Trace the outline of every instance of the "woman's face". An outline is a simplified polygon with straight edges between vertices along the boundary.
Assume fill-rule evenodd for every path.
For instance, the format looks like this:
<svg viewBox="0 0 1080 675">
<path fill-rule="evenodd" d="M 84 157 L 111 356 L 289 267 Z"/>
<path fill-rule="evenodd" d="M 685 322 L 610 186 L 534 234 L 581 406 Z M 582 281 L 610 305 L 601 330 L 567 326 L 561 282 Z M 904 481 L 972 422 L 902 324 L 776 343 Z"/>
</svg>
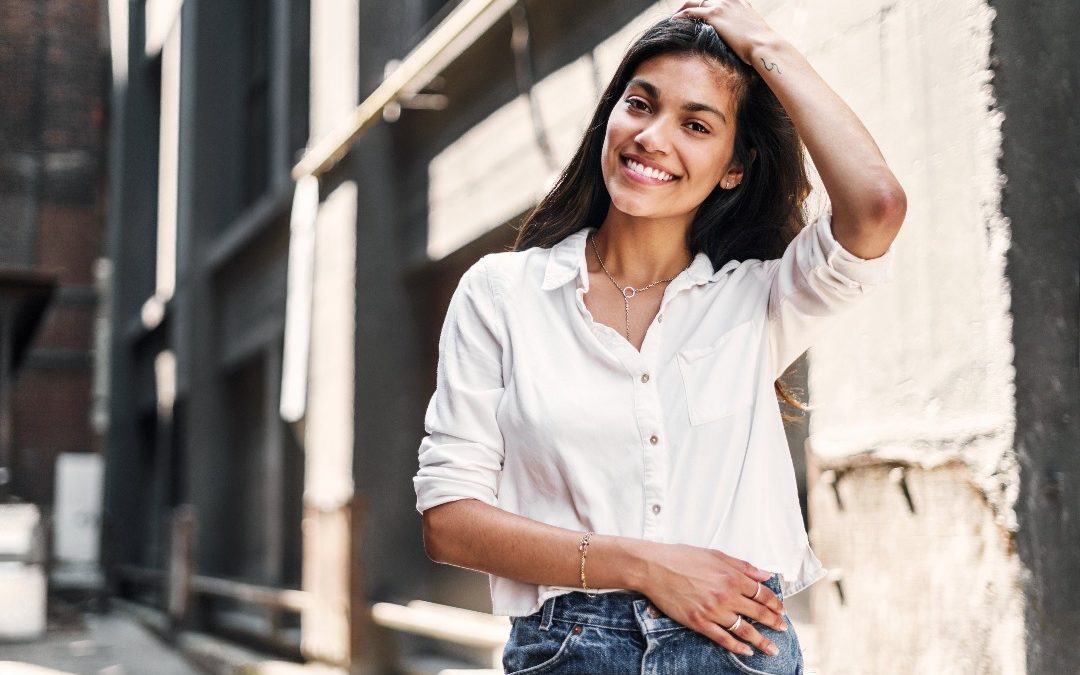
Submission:
<svg viewBox="0 0 1080 675">
<path fill-rule="evenodd" d="M 670 54 L 654 57 L 639 65 L 609 117 L 602 152 L 603 177 L 614 208 L 632 217 L 674 219 L 689 223 L 704 199 L 722 182 L 724 187 L 735 185 L 742 179 L 742 166 L 733 156 L 735 132 L 736 102 L 733 88 L 735 75 L 704 58 L 683 54 Z"/>
</svg>

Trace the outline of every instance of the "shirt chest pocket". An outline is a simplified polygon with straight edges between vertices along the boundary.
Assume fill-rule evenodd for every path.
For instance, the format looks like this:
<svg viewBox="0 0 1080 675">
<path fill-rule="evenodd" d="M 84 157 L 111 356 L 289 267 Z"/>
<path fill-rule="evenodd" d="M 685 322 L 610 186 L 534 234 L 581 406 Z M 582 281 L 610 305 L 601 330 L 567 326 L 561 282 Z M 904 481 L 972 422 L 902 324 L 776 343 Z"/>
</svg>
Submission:
<svg viewBox="0 0 1080 675">
<path fill-rule="evenodd" d="M 676 356 L 682 376 L 691 425 L 701 425 L 724 418 L 749 408 L 753 402 L 759 358 L 758 334 L 753 321 L 747 321 L 729 330 L 711 345 L 680 350 Z"/>
</svg>

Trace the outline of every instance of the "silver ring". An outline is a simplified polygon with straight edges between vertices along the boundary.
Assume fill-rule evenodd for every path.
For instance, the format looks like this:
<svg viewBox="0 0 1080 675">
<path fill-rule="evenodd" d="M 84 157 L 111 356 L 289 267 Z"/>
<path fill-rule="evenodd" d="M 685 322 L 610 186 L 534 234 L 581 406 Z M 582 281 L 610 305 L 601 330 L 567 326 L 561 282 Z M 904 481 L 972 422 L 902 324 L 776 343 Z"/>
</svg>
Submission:
<svg viewBox="0 0 1080 675">
<path fill-rule="evenodd" d="M 731 627 L 724 628 L 728 631 L 732 632 L 738 629 L 741 624 L 743 616 L 737 614 L 737 619 Z"/>
<path fill-rule="evenodd" d="M 760 592 L 762 586 L 761 582 L 757 582 L 757 588 L 754 595 L 750 598 L 755 601 L 757 597 Z"/>
</svg>

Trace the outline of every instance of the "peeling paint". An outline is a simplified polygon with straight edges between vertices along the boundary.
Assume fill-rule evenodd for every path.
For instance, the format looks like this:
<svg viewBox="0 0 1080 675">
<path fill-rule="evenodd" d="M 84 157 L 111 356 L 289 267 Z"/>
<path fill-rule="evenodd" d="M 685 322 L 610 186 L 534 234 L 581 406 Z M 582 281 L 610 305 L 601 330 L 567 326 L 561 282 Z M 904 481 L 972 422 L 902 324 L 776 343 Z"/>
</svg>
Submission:
<svg viewBox="0 0 1080 675">
<path fill-rule="evenodd" d="M 886 92 L 872 101 L 847 92 L 863 86 L 864 70 L 849 68 L 853 60 L 847 45 L 858 42 L 858 27 L 870 30 L 867 18 L 847 29 L 847 44 L 830 39 L 822 45 L 823 70 L 834 71 L 839 79 L 826 78 L 867 122 L 909 195 L 909 217 L 895 245 L 900 259 L 896 283 L 871 295 L 863 305 L 841 319 L 828 340 L 811 350 L 809 388 L 814 406 L 809 447 L 822 465 L 839 466 L 865 455 L 931 469 L 956 460 L 965 464 L 994 512 L 999 525 L 1015 533 L 1020 476 L 1015 449 L 1015 396 L 1009 289 L 1005 268 L 1011 225 L 1000 209 L 1004 178 L 999 168 L 1003 114 L 994 97 L 990 56 L 994 11 L 983 2 L 958 3 L 908 2 L 882 6 L 874 32 L 889 62 L 881 65 Z M 898 120 L 887 110 L 894 96 L 905 99 L 906 117 Z M 908 84 L 906 97 L 889 88 Z"/>
</svg>

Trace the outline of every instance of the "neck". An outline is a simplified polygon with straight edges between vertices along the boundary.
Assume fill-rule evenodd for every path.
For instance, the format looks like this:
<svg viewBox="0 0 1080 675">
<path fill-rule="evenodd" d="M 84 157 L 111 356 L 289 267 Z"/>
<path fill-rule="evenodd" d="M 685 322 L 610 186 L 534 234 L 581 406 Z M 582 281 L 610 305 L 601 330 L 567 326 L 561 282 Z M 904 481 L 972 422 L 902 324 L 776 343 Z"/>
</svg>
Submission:
<svg viewBox="0 0 1080 675">
<path fill-rule="evenodd" d="M 635 218 L 610 207 L 607 216 L 599 228 L 593 235 L 596 247 L 608 271 L 620 284 L 638 287 L 658 280 L 673 278 L 687 267 L 694 258 L 685 242 L 691 223 L 684 220 Z M 586 249 L 593 255 L 587 256 L 589 271 L 603 273 L 590 244 Z"/>
</svg>

